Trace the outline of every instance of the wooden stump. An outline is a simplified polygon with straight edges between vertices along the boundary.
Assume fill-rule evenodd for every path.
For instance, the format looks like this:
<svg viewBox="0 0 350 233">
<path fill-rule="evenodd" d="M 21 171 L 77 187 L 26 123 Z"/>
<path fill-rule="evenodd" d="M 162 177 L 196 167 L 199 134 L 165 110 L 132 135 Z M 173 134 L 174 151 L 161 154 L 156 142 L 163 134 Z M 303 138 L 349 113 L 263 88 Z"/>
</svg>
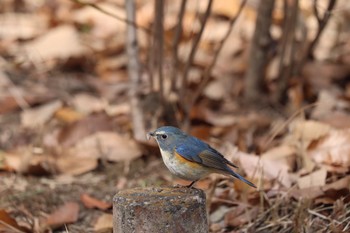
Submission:
<svg viewBox="0 0 350 233">
<path fill-rule="evenodd" d="M 165 233 L 169 232 L 194 233 L 203 233 L 208 232 L 208 226 L 206 210 L 206 200 L 204 192 L 198 189 L 182 187 L 180 188 L 164 187 L 138 188 L 119 191 L 114 197 L 113 202 L 113 225 L 114 233 L 129 233 L 152 232 L 156 233 L 160 232 Z"/>
</svg>

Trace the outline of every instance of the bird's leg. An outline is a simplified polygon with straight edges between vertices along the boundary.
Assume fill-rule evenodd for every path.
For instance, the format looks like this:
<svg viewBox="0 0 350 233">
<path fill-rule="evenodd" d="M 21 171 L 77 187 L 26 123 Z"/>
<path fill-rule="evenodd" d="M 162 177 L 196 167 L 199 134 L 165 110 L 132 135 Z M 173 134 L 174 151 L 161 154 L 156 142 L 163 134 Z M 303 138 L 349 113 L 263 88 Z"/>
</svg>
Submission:
<svg viewBox="0 0 350 233">
<path fill-rule="evenodd" d="M 199 180 L 194 180 L 196 181 L 192 181 L 188 186 L 185 187 L 189 188 L 193 188 L 191 187 Z"/>
</svg>

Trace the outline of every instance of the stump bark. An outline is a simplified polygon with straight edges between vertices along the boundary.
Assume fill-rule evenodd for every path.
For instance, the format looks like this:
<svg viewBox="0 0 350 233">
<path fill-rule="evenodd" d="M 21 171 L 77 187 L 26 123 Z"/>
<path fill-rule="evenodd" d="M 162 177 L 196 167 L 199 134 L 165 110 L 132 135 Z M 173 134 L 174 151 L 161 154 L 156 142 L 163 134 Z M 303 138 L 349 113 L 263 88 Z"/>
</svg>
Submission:
<svg viewBox="0 0 350 233">
<path fill-rule="evenodd" d="M 208 232 L 208 226 L 206 208 L 206 200 L 204 192 L 201 190 L 183 187 L 179 188 L 167 187 L 154 187 L 150 188 L 137 188 L 119 191 L 114 197 L 113 202 L 113 233 L 119 233 L 162 232 L 201 233 Z"/>
</svg>

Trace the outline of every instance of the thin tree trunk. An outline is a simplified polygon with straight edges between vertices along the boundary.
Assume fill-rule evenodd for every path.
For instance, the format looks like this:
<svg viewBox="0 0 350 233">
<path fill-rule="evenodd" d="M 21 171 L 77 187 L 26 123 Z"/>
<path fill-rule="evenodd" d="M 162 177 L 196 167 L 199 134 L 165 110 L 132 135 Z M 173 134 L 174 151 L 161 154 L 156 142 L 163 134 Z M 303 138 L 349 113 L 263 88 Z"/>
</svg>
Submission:
<svg viewBox="0 0 350 233">
<path fill-rule="evenodd" d="M 129 95 L 132 115 L 133 131 L 133 135 L 136 140 L 143 141 L 145 140 L 145 136 L 146 134 L 144 124 L 143 113 L 140 106 L 139 94 L 140 78 L 140 66 L 138 48 L 137 33 L 136 29 L 134 25 L 128 24 L 127 27 L 127 39 L 126 43 L 128 58 L 128 70 L 130 87 L 129 91 Z M 127 15 L 127 20 L 131 22 L 135 22 L 135 5 L 134 0 L 125 0 L 126 11 Z"/>
<path fill-rule="evenodd" d="M 259 102 L 263 99 L 265 92 L 264 88 L 265 86 L 264 77 L 265 79 L 265 71 L 268 60 L 268 56 L 269 46 L 271 43 L 270 28 L 272 21 L 272 14 L 274 6 L 275 0 L 263 0 L 265 1 L 260 1 L 260 5 L 259 5 L 255 31 L 252 40 L 252 44 L 250 49 L 249 64 L 249 68 L 246 74 L 245 81 L 245 97 L 246 101 L 251 102 Z"/>
</svg>

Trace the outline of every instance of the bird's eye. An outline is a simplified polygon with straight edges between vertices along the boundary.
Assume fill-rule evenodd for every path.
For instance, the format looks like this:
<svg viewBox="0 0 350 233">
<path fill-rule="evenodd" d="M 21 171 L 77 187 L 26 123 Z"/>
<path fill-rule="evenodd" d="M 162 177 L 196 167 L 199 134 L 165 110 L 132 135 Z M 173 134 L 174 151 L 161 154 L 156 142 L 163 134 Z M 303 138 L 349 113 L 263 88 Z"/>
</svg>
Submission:
<svg viewBox="0 0 350 233">
<path fill-rule="evenodd" d="M 168 136 L 166 134 L 162 134 L 161 137 L 162 139 L 166 139 Z"/>
</svg>

